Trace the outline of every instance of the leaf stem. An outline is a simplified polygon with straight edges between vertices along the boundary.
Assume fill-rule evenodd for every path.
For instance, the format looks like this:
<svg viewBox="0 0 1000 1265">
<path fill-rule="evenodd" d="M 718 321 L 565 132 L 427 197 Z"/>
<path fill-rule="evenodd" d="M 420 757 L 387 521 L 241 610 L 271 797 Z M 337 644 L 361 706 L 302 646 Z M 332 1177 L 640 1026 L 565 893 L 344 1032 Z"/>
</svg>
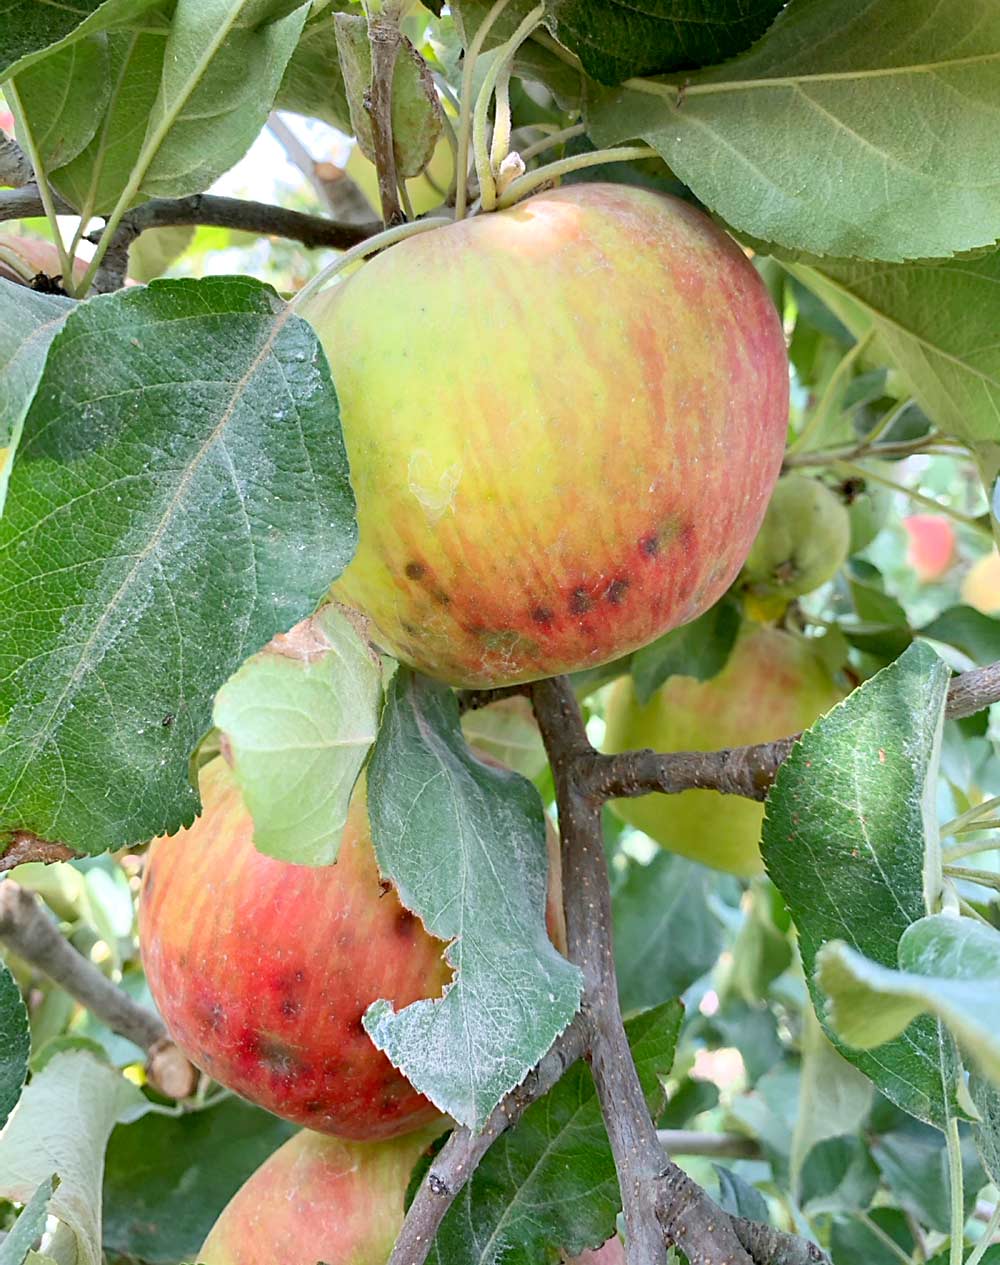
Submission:
<svg viewBox="0 0 1000 1265">
<path fill-rule="evenodd" d="M 497 203 L 495 174 L 509 147 L 510 125 L 509 90 L 510 65 L 517 50 L 540 24 L 544 14 L 544 5 L 537 5 L 520 23 L 511 37 L 497 50 L 485 76 L 474 106 L 472 130 L 474 156 L 483 211 L 493 211 Z M 497 94 L 497 122 L 492 155 L 488 150 L 487 139 L 489 106 L 495 90 Z M 506 117 L 504 121 L 504 106 L 506 106 Z"/>
<path fill-rule="evenodd" d="M 578 123 L 552 132 L 520 151 L 522 159 L 526 162 L 544 152 L 585 134 L 585 124 Z"/>
<path fill-rule="evenodd" d="M 609 162 L 641 160 L 660 157 L 655 150 L 645 145 L 615 147 L 567 157 L 537 168 L 514 180 L 497 201 L 497 208 L 503 209 L 511 206 L 541 186 L 548 184 L 569 173 Z"/>
<path fill-rule="evenodd" d="M 959 511 L 916 490 L 900 484 L 875 471 L 844 460 L 837 460 L 831 464 L 855 477 L 876 482 L 938 513 L 942 514 L 967 527 L 992 538 L 991 529 L 976 518 Z"/>
<path fill-rule="evenodd" d="M 964 1179 L 958 1120 L 953 1115 L 947 1122 L 946 1134 L 951 1210 L 951 1238 L 949 1256 L 949 1265 L 962 1265 L 965 1217 L 964 1212 Z"/>
<path fill-rule="evenodd" d="M 469 148 L 472 125 L 473 102 L 472 97 L 475 65 L 490 30 L 511 0 L 495 0 L 479 27 L 466 52 L 463 64 L 461 99 L 457 139 L 455 219 L 460 220 L 465 217 L 468 195 Z"/>
<path fill-rule="evenodd" d="M 972 806 L 941 827 L 941 836 L 949 836 L 972 825 L 982 819 L 1000 805 L 1000 797 L 993 797 Z"/>
<path fill-rule="evenodd" d="M 446 217 L 430 217 L 425 219 L 397 225 L 371 237 L 348 250 L 304 286 L 290 301 L 290 308 L 297 309 L 307 299 L 324 288 L 329 281 L 352 264 L 380 250 L 408 237 L 450 225 L 453 221 Z"/>
<path fill-rule="evenodd" d="M 946 863 L 955 862 L 965 857 L 989 851 L 1000 849 L 1000 837 L 990 841 L 975 840 L 953 845 L 943 850 L 943 858 Z"/>
<path fill-rule="evenodd" d="M 1000 891 L 1000 873 L 981 869 L 964 867 L 946 863 L 944 867 L 945 874 L 952 878 L 964 880 L 985 887 Z"/>
<path fill-rule="evenodd" d="M 789 447 L 787 455 L 792 456 L 802 452 L 806 448 L 809 441 L 826 420 L 838 392 L 849 377 L 856 361 L 873 339 L 874 331 L 870 330 L 848 349 L 832 373 L 804 428 Z"/>
<path fill-rule="evenodd" d="M 86 293 L 86 287 L 76 290 L 72 259 L 68 252 L 59 227 L 55 204 L 39 150 L 35 141 L 33 130 L 25 112 L 13 79 L 5 81 L 4 93 L 18 117 L 26 151 L 34 170 L 35 179 L 49 225 L 58 251 L 64 287 L 69 294 Z"/>
</svg>

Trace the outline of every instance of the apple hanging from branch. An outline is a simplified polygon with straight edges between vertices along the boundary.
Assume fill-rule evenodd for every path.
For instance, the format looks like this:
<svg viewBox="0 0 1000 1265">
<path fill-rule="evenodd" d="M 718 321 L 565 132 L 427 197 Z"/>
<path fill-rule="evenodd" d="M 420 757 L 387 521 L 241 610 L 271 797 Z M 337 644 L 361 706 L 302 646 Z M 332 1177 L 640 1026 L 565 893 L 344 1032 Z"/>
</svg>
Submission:
<svg viewBox="0 0 1000 1265">
<path fill-rule="evenodd" d="M 781 465 L 788 415 L 788 365 L 781 324 L 762 280 L 740 248 L 702 213 L 681 201 L 625 185 L 579 184 L 536 195 L 506 210 L 461 221 L 400 242 L 299 309 L 315 327 L 330 361 L 358 505 L 361 543 L 334 592 L 372 618 L 383 646 L 418 669 L 458 686 L 497 686 L 600 665 L 699 615 L 723 593 L 740 569 L 759 526 Z"/>
</svg>

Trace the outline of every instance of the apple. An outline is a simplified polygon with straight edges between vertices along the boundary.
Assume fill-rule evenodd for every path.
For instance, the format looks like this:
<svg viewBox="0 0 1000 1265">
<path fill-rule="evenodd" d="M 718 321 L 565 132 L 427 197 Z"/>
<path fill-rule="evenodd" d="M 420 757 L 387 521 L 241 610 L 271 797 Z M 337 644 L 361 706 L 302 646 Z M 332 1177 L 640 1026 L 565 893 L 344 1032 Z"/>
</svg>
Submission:
<svg viewBox="0 0 1000 1265">
<path fill-rule="evenodd" d="M 908 536 L 907 560 L 921 583 L 930 583 L 941 579 L 950 568 L 956 557 L 956 534 L 952 521 L 943 515 L 927 514 L 916 514 L 903 519 L 902 525 Z"/>
<path fill-rule="evenodd" d="M 994 550 L 974 563 L 963 580 L 961 587 L 961 595 L 963 602 L 985 614 L 992 615 L 1000 612 L 1000 553 Z"/>
<path fill-rule="evenodd" d="M 708 750 L 759 743 L 790 735 L 808 726 L 844 696 L 808 639 L 785 631 L 748 622 L 741 629 L 729 659 L 720 673 L 705 682 L 682 676 L 670 677 L 645 707 L 639 704 L 630 676 L 621 678 L 611 688 L 607 703 L 605 750 L 613 752 L 645 747 L 661 751 Z M 614 812 L 671 851 L 734 874 L 748 876 L 763 869 L 758 847 L 764 807 L 753 801 L 708 790 L 692 790 L 673 795 L 655 794 L 612 802 Z"/>
<path fill-rule="evenodd" d="M 217 758 L 201 771 L 202 814 L 189 829 L 153 842 L 147 859 L 139 908 L 139 944 L 150 989 L 172 1037 L 193 1064 L 248 1100 L 310 1129 L 365 1141 L 393 1136 L 426 1124 L 438 1114 L 373 1044 L 361 1024 L 366 1008 L 384 997 L 399 1008 L 421 998 L 439 996 L 453 975 L 443 958 L 444 944 L 427 933 L 419 919 L 402 906 L 391 886 L 380 878 L 370 836 L 363 782 L 354 791 L 337 864 L 326 868 L 295 865 L 260 854 L 253 846 L 253 822 L 227 762 Z M 566 951 L 557 835 L 550 829 L 548 929 L 555 946 Z"/>
<path fill-rule="evenodd" d="M 61 277 L 63 269 L 58 250 L 54 243 L 38 238 L 30 238 L 8 234 L 0 234 L 0 277 L 17 282 L 23 283 L 23 274 L 34 276 L 41 273 L 53 278 Z M 81 280 L 88 267 L 86 259 L 74 258 L 74 275 L 77 280 Z M 20 267 L 15 267 L 11 261 L 11 257 L 19 263 Z"/>
<path fill-rule="evenodd" d="M 620 1238 L 615 1236 L 599 1248 L 586 1251 L 580 1255 L 567 1261 L 567 1265 L 625 1265 L 625 1257 L 624 1246 Z"/>
<path fill-rule="evenodd" d="M 851 535 L 850 517 L 841 499 L 828 487 L 816 479 L 793 473 L 778 480 L 758 535 L 751 547 L 743 572 L 743 580 L 750 594 L 757 599 L 777 599 L 783 609 L 792 598 L 811 592 L 832 578 L 847 559 Z"/>
<path fill-rule="evenodd" d="M 457 686 L 497 686 L 593 667 L 627 653 L 703 612 L 737 575 L 759 526 L 781 464 L 788 414 L 788 367 L 782 327 L 765 286 L 742 250 L 698 209 L 651 191 L 617 184 L 575 184 L 403 240 L 298 309 L 315 327 L 330 362 L 358 506 L 360 541 L 356 556 L 335 586 L 336 596 L 372 619 L 382 645 L 415 668 Z"/>
<path fill-rule="evenodd" d="M 885 526 L 891 513 L 893 493 L 887 486 L 873 479 L 851 478 L 843 482 L 839 489 L 847 506 L 850 523 L 850 536 L 849 555 L 852 556 L 868 546 Z M 892 467 L 886 462 L 870 461 L 863 467 L 888 475 Z"/>
<path fill-rule="evenodd" d="M 405 1192 L 415 1163 L 434 1135 L 426 1131 L 382 1142 L 346 1141 L 303 1130 L 277 1150 L 239 1189 L 216 1222 L 197 1258 L 204 1265 L 316 1265 L 317 1261 L 335 1265 L 385 1265 L 403 1221 Z"/>
<path fill-rule="evenodd" d="M 139 909 L 139 932 L 143 963 L 153 997 L 174 1040 L 197 1067 L 252 1102 L 309 1128 L 356 1139 L 384 1138 L 422 1126 L 438 1114 L 374 1046 L 361 1024 L 367 1006 L 383 996 L 399 1006 L 440 994 L 451 977 L 442 949 L 380 878 L 371 843 L 363 787 L 355 792 L 335 867 L 298 866 L 267 857 L 254 849 L 252 820 L 230 769 L 218 758 L 201 771 L 202 814 L 190 828 L 153 843 L 147 859 Z"/>
</svg>

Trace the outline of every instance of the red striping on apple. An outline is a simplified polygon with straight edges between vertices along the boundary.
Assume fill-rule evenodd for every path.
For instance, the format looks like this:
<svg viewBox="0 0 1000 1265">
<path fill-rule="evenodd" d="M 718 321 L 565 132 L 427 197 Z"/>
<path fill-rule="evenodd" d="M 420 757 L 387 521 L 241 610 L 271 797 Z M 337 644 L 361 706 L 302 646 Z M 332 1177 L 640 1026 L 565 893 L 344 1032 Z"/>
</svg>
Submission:
<svg viewBox="0 0 1000 1265">
<path fill-rule="evenodd" d="M 788 366 L 782 327 L 765 286 L 740 248 L 701 212 L 676 199 L 620 184 L 581 184 L 536 195 L 507 210 L 462 221 L 398 242 L 349 279 L 302 304 L 330 359 L 358 504 L 360 548 L 333 591 L 372 619 L 384 648 L 429 675 L 462 686 L 497 686 L 600 665 L 701 614 L 726 590 L 744 562 L 779 474 L 788 417 Z"/>
</svg>

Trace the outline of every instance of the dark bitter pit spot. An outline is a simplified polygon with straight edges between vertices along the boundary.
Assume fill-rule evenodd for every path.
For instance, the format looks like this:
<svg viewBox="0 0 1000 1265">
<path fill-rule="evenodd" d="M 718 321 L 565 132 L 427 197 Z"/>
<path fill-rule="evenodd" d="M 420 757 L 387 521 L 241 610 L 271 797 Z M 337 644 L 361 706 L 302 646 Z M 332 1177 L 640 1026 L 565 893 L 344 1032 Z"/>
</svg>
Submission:
<svg viewBox="0 0 1000 1265">
<path fill-rule="evenodd" d="M 404 569 L 407 577 L 413 580 L 419 580 L 423 578 L 426 573 L 426 568 L 424 564 L 416 561 L 411 561 L 406 564 Z"/>
<path fill-rule="evenodd" d="M 591 610 L 593 603 L 591 598 L 584 588 L 577 588 L 572 593 L 569 600 L 569 608 L 572 614 L 577 615 L 582 615 Z"/>
<path fill-rule="evenodd" d="M 537 606 L 531 612 L 531 617 L 534 622 L 541 625 L 550 625 L 553 619 L 553 611 L 549 608 L 545 606 Z"/>
<path fill-rule="evenodd" d="M 417 920 L 414 914 L 405 909 L 401 909 L 396 916 L 395 930 L 399 935 L 409 937 L 413 934 L 414 926 Z"/>
<path fill-rule="evenodd" d="M 288 1018 L 293 1018 L 301 1012 L 302 1006 L 301 1002 L 291 998 L 285 998 L 281 1003 L 281 1011 L 284 1016 Z"/>
<path fill-rule="evenodd" d="M 641 553 L 647 557 L 654 557 L 659 553 L 660 543 L 656 533 L 651 533 L 641 538 L 639 542 L 639 548 Z"/>
<path fill-rule="evenodd" d="M 614 605 L 620 604 L 624 599 L 629 587 L 629 580 L 621 578 L 616 578 L 609 585 L 606 591 L 607 600 Z"/>
</svg>

